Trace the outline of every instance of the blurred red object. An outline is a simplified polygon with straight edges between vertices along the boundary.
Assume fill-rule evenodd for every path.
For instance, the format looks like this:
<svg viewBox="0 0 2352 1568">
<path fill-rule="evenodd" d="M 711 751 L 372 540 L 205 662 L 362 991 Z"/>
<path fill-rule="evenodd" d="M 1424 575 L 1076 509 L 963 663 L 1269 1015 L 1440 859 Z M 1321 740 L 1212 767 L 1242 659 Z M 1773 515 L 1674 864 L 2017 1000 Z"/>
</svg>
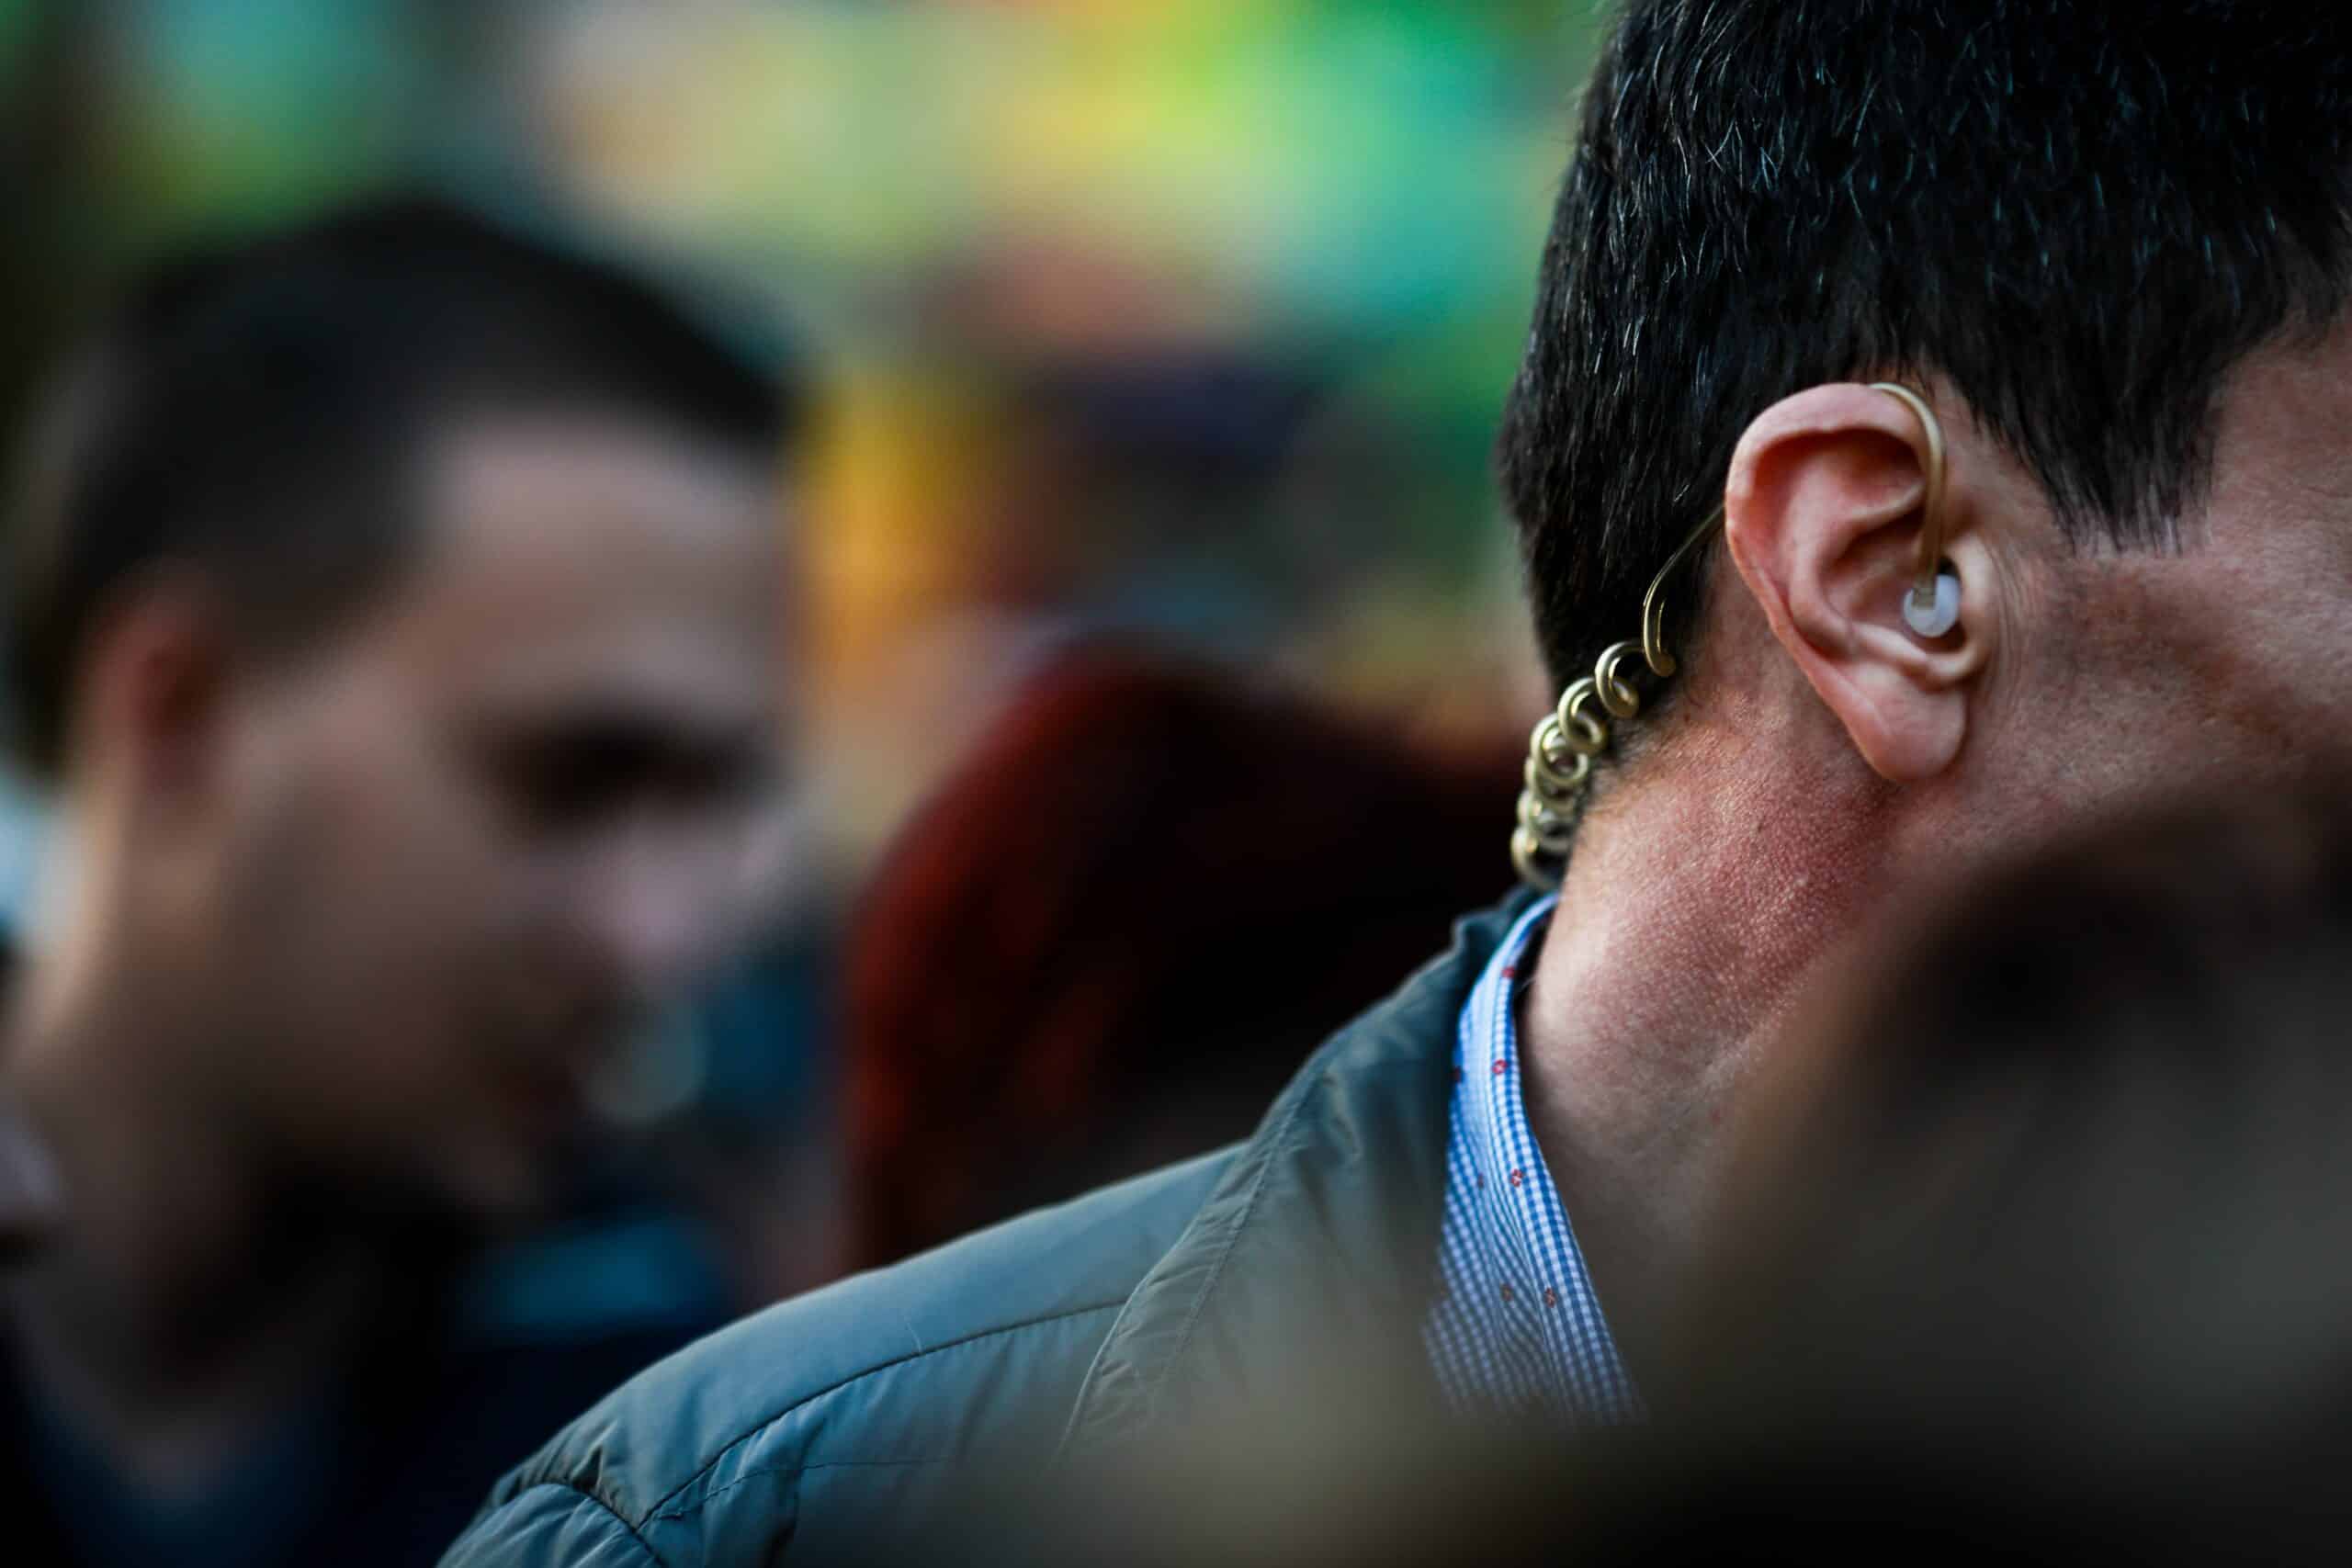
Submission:
<svg viewBox="0 0 2352 1568">
<path fill-rule="evenodd" d="M 879 1265 L 1027 1208 L 1245 1135 L 1307 1051 L 1442 945 L 1453 917 L 1505 891 L 1517 742 L 1439 753 L 1216 670 L 1138 652 L 1089 648 L 1066 656 L 1033 681 L 895 843 L 864 900 L 849 939 L 845 1022 L 855 1262 Z"/>
</svg>

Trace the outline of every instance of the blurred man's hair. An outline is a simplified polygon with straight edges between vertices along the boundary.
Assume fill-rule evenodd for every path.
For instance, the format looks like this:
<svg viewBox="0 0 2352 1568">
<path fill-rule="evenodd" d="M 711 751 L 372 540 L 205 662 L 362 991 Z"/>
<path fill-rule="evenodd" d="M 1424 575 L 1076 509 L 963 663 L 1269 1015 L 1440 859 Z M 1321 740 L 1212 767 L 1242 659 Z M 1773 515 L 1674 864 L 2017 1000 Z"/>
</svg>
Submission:
<svg viewBox="0 0 2352 1568">
<path fill-rule="evenodd" d="M 58 379 L 10 492 L 6 667 L 18 753 L 39 773 L 61 767 L 76 659 L 114 597 L 142 572 L 167 563 L 200 568 L 252 646 L 282 652 L 330 630 L 386 583 L 416 540 L 419 453 L 440 430 L 489 416 L 616 416 L 764 459 L 791 431 L 797 411 L 781 367 L 759 365 L 659 290 L 601 261 L 513 232 L 438 197 L 381 198 L 249 242 L 175 260 L 147 277 Z"/>
<path fill-rule="evenodd" d="M 1631 0 L 1597 67 L 1544 260 L 1531 339 L 1498 441 L 1498 468 L 1521 531 L 1544 656 L 1564 682 L 1635 625 L 1643 586 L 1719 500 L 1739 434 L 1768 405 L 1806 386 L 1867 376 L 1945 380 L 2045 487 L 2071 538 L 2163 546 L 2210 476 L 2216 395 L 2237 361 L 2283 330 L 2325 328 L 2343 309 L 2352 261 L 2352 33 L 2335 8 L 2289 1 L 2150 0 L 2126 8 L 2086 0 L 2033 0 L 1994 7 L 1880 0 Z M 1687 644 L 1698 595 L 1677 592 L 1670 641 Z"/>
</svg>

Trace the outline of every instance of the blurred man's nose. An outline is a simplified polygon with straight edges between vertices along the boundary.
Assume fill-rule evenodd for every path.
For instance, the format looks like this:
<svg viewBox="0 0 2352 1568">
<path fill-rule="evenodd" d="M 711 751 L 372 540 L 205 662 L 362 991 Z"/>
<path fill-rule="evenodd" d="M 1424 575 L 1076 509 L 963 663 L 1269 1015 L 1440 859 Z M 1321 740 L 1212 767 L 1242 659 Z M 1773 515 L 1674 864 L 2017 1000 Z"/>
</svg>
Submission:
<svg viewBox="0 0 2352 1568">
<path fill-rule="evenodd" d="M 622 989 L 639 1001 L 659 1001 L 674 996 L 722 959 L 727 935 L 739 925 L 731 908 L 744 848 L 741 834 L 700 827 L 649 824 L 628 834 L 594 865 L 581 909 L 594 944 Z"/>
</svg>

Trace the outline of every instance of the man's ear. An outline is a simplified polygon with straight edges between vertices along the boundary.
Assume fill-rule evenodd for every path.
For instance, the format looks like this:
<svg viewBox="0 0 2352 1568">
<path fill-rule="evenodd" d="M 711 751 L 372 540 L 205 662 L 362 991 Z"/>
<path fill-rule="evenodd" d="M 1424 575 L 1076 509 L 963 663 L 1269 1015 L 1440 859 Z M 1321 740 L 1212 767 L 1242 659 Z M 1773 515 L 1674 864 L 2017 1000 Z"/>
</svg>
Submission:
<svg viewBox="0 0 2352 1568">
<path fill-rule="evenodd" d="M 1725 492 L 1725 539 L 1733 562 L 1780 643 L 1873 770 L 1894 783 L 1914 782 L 1939 774 L 1957 758 L 1967 732 L 1970 679 L 1984 665 L 1996 627 L 1990 608 L 1989 558 L 1962 526 L 1964 486 L 1947 483 L 1945 556 L 1958 566 L 1962 593 L 1959 623 L 1944 636 L 1923 639 L 1905 624 L 1902 605 L 1913 584 L 1931 457 L 1927 435 L 1915 413 L 1895 398 L 1857 382 L 1814 387 L 1772 405 L 1747 428 L 1735 454 Z"/>
<path fill-rule="evenodd" d="M 184 798 L 217 769 L 226 717 L 233 654 L 225 608 L 217 596 L 188 574 L 154 571 L 128 585 L 99 620 L 87 642 L 72 744 L 136 786 L 148 800 Z"/>
</svg>

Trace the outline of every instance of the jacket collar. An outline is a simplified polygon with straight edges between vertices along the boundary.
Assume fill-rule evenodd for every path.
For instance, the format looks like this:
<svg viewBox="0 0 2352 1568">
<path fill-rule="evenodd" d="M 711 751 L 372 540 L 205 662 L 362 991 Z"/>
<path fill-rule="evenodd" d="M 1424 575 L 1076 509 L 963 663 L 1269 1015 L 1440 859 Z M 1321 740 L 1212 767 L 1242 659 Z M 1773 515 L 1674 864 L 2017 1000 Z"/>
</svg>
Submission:
<svg viewBox="0 0 2352 1568">
<path fill-rule="evenodd" d="M 1317 1387 L 1358 1389 L 1367 1371 L 1390 1379 L 1418 1406 L 1434 1391 L 1419 1334 L 1434 1283 L 1443 1192 L 1453 1050 L 1460 1010 L 1489 956 L 1533 896 L 1522 893 L 1458 923 L 1451 949 L 1322 1046 L 1280 1095 L 1252 1138 L 1241 1146 L 1192 1224 L 1129 1297 L 1083 1382 L 1062 1442 L 1065 1456 L 1194 1421 L 1242 1400 L 1312 1396 Z"/>
</svg>

